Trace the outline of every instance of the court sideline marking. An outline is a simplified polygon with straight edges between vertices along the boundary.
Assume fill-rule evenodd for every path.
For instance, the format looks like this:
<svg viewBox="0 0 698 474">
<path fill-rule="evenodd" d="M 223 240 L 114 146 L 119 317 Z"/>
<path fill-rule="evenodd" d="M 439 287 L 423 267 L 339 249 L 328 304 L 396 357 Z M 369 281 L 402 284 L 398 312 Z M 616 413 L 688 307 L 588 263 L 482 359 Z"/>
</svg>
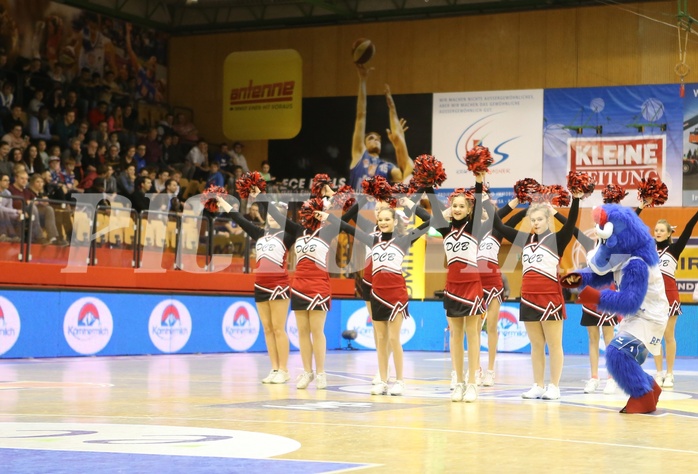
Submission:
<svg viewBox="0 0 698 474">
<path fill-rule="evenodd" d="M 402 430 L 441 433 L 447 433 L 486 436 L 504 438 L 521 439 L 601 446 L 606 447 L 625 448 L 684 454 L 697 455 L 698 450 L 687 450 L 650 446 L 644 446 L 625 444 L 546 437 L 477 431 L 445 429 L 434 428 L 376 425 L 365 424 L 325 423 L 275 420 L 271 421 L 226 418 L 226 422 L 244 423 L 324 426 L 355 429 L 358 427 L 368 429 Z M 122 420 L 164 420 L 193 422 L 202 421 L 220 422 L 221 419 L 181 417 L 146 416 L 142 417 L 134 416 L 118 416 L 70 415 L 75 418 L 92 418 Z M 65 417 L 63 414 L 52 415 L 48 414 L 15 414 L 11 416 L 26 417 Z M 0 414 L 1 418 L 6 414 Z"/>
</svg>

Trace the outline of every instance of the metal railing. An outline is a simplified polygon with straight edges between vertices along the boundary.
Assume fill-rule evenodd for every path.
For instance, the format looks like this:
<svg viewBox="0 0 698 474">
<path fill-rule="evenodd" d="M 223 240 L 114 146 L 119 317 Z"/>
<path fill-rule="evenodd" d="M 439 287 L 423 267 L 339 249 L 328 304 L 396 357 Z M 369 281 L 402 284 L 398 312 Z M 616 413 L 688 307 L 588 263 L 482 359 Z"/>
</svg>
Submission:
<svg viewBox="0 0 698 474">
<path fill-rule="evenodd" d="M 1 196 L 7 205 L 0 208 L 0 261 L 62 264 L 73 268 L 89 266 L 127 267 L 158 271 L 174 269 L 195 272 L 231 271 L 248 273 L 252 270 L 249 263 L 250 239 L 246 234 L 233 234 L 215 230 L 215 226 L 228 220 L 205 215 L 152 211 L 138 212 L 132 208 L 114 203 L 96 206 L 82 202 L 68 202 L 52 200 L 26 201 L 18 196 Z M 234 257 L 243 260 L 242 264 L 232 265 Z"/>
</svg>

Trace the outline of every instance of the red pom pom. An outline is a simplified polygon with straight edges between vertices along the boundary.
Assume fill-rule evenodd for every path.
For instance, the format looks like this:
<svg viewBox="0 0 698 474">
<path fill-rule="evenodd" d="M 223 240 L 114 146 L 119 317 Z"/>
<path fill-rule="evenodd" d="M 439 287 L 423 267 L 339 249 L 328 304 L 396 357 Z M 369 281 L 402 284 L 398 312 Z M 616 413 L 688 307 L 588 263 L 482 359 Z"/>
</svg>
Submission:
<svg viewBox="0 0 698 474">
<path fill-rule="evenodd" d="M 205 209 L 213 213 L 218 212 L 218 206 L 217 197 L 219 196 L 223 197 L 227 195 L 227 190 L 223 187 L 219 187 L 212 184 L 202 194 L 200 199 Z"/>
<path fill-rule="evenodd" d="M 602 192 L 603 202 L 607 204 L 612 203 L 618 204 L 628 194 L 622 186 L 613 184 L 608 184 Z"/>
<path fill-rule="evenodd" d="M 266 188 L 266 182 L 258 171 L 248 172 L 242 175 L 236 182 L 236 188 L 240 196 L 244 199 L 248 198 L 252 187 L 256 186 L 261 192 L 265 192 Z"/>
<path fill-rule="evenodd" d="M 474 173 L 489 172 L 489 166 L 493 163 L 493 159 L 488 148 L 480 145 L 479 145 L 466 152 L 465 161 L 468 169 Z"/>
<path fill-rule="evenodd" d="M 446 173 L 441 162 L 431 155 L 424 154 L 417 157 L 414 162 L 413 179 L 415 185 L 418 189 L 433 187 L 437 187 L 443 183 L 447 178 Z"/>
<path fill-rule="evenodd" d="M 550 186 L 540 186 L 538 193 L 533 196 L 533 202 L 538 203 L 549 203 L 557 207 L 564 207 L 570 204 L 570 194 L 562 185 L 552 185 Z"/>
<path fill-rule="evenodd" d="M 384 177 L 380 176 L 374 176 L 363 181 L 362 186 L 364 194 L 371 196 L 380 201 L 387 202 L 392 207 L 396 207 L 397 203 L 397 199 L 392 196 L 392 187 Z"/>
<path fill-rule="evenodd" d="M 464 188 L 456 188 L 448 197 L 448 202 L 450 206 L 454 198 L 458 196 L 464 196 L 466 200 L 473 201 L 475 200 L 474 192 L 471 190 L 467 190 Z"/>
<path fill-rule="evenodd" d="M 567 189 L 573 194 L 582 193 L 584 198 L 590 196 L 594 190 L 596 184 L 593 178 L 588 174 L 584 172 L 574 171 L 569 171 L 567 178 Z"/>
<path fill-rule="evenodd" d="M 665 203 L 668 198 L 668 189 L 665 183 L 664 183 L 658 178 L 651 177 L 653 178 L 643 179 L 638 189 L 638 199 L 647 202 L 650 207 L 662 205 Z"/>
<path fill-rule="evenodd" d="M 392 186 L 392 194 L 401 194 L 410 196 L 416 193 L 418 190 L 413 177 L 407 184 L 401 183 L 397 183 Z"/>
<path fill-rule="evenodd" d="M 530 178 L 526 178 L 516 182 L 514 186 L 514 192 L 516 197 L 521 203 L 532 202 L 532 197 L 539 192 L 541 185 L 534 179 Z"/>
<path fill-rule="evenodd" d="M 308 229 L 313 230 L 317 229 L 321 224 L 320 220 L 316 219 L 315 214 L 316 211 L 323 211 L 323 199 L 315 197 L 317 198 L 311 198 L 305 201 L 298 212 L 301 225 Z"/>
<path fill-rule="evenodd" d="M 329 175 L 325 174 L 316 174 L 312 181 L 311 187 L 311 191 L 312 195 L 318 197 L 322 197 L 322 193 L 324 189 L 325 185 L 331 185 L 332 181 Z"/>
<path fill-rule="evenodd" d="M 332 196 L 331 201 L 331 207 L 335 209 L 342 209 L 343 212 L 347 211 L 356 201 L 353 188 L 349 185 L 344 185 L 338 189 L 336 193 Z"/>
</svg>

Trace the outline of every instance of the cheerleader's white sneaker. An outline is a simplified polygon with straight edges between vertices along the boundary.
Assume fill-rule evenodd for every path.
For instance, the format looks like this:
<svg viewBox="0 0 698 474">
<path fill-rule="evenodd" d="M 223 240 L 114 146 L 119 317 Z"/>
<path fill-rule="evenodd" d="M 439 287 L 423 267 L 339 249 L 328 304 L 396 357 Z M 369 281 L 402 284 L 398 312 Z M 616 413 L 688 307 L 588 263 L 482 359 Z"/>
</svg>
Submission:
<svg viewBox="0 0 698 474">
<path fill-rule="evenodd" d="M 391 388 L 389 392 L 390 396 L 399 396 L 403 395 L 405 387 L 405 383 L 401 380 L 397 380 Z"/>
<path fill-rule="evenodd" d="M 538 386 L 537 384 L 533 384 L 533 386 L 527 391 L 522 394 L 522 398 L 527 399 L 540 399 L 545 392 L 546 390 L 542 387 Z"/>
<path fill-rule="evenodd" d="M 604 388 L 603 393 L 607 395 L 611 395 L 614 394 L 617 388 L 617 383 L 613 380 L 615 379 L 608 379 Z"/>
<path fill-rule="evenodd" d="M 663 383 L 660 385 L 665 388 L 673 388 L 674 386 L 674 378 L 673 373 L 667 373 L 664 378 Z"/>
<path fill-rule="evenodd" d="M 482 383 L 483 386 L 489 387 L 494 386 L 495 374 L 496 373 L 492 370 L 487 370 L 487 371 L 484 376 Z"/>
<path fill-rule="evenodd" d="M 386 395 L 388 391 L 388 386 L 386 382 L 381 381 L 381 382 L 372 386 L 371 392 L 370 390 L 371 395 Z"/>
<path fill-rule="evenodd" d="M 288 372 L 284 370 L 279 369 L 276 373 L 272 379 L 270 383 L 273 384 L 283 384 L 290 380 L 290 376 Z"/>
<path fill-rule="evenodd" d="M 296 385 L 297 389 L 305 389 L 314 378 L 314 376 L 313 372 L 304 372 L 298 376 Z"/>
<path fill-rule="evenodd" d="M 541 398 L 545 400 L 558 400 L 560 397 L 560 392 L 559 387 L 556 386 L 552 384 L 549 384 L 546 388 L 545 392 L 542 394 Z"/>
<path fill-rule="evenodd" d="M 459 384 L 457 383 L 455 387 L 451 396 L 451 401 L 454 402 L 461 402 L 463 399 L 465 392 L 465 384 L 461 383 Z"/>
<path fill-rule="evenodd" d="M 271 370 L 268 375 L 261 380 L 261 383 L 266 384 L 270 384 L 278 371 L 276 370 Z"/>
<path fill-rule="evenodd" d="M 587 381 L 587 382 L 584 388 L 584 393 L 589 394 L 589 393 L 593 393 L 598 389 L 599 385 L 599 379 L 597 378 L 592 378 Z"/>
<path fill-rule="evenodd" d="M 477 398 L 478 394 L 477 393 L 477 386 L 474 384 L 467 384 L 464 395 L 463 400 L 466 402 L 474 402 Z"/>
</svg>

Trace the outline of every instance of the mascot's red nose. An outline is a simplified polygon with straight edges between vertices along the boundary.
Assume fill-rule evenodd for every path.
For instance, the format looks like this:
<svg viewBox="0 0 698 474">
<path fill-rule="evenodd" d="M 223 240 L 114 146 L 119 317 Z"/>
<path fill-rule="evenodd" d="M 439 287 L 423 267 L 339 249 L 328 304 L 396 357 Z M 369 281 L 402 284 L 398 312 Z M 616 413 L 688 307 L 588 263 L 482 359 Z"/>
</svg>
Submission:
<svg viewBox="0 0 698 474">
<path fill-rule="evenodd" d="M 592 214 L 595 223 L 599 225 L 600 228 L 603 228 L 608 220 L 608 217 L 603 207 L 599 206 L 594 208 Z"/>
</svg>

